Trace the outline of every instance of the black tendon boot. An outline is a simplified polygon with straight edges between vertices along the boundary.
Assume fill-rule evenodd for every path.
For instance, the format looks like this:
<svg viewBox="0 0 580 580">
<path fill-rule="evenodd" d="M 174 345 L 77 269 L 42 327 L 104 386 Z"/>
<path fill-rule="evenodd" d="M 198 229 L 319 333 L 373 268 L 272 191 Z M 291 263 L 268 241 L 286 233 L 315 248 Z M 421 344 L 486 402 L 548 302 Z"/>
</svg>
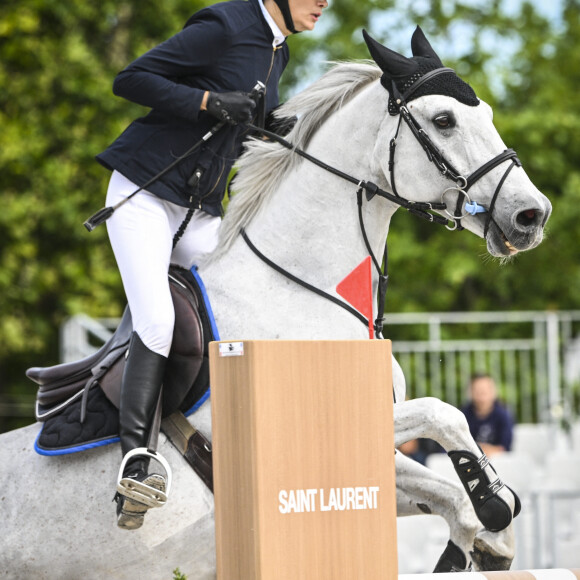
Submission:
<svg viewBox="0 0 580 580">
<path fill-rule="evenodd" d="M 137 529 L 143 524 L 145 512 L 151 507 L 162 506 L 166 498 L 165 494 L 166 482 L 162 475 L 147 473 L 151 454 L 145 449 L 147 448 L 161 389 L 167 359 L 146 347 L 135 331 L 132 335 L 123 377 L 120 399 L 120 433 L 121 447 L 125 463 L 120 476 L 116 494 L 118 526 L 125 529 Z M 126 455 L 140 448 L 136 455 Z"/>
<path fill-rule="evenodd" d="M 497 532 L 506 528 L 512 522 L 512 513 L 508 504 L 497 493 L 505 486 L 513 494 L 515 504 L 513 518 L 519 514 L 521 507 L 520 500 L 513 490 L 507 486 L 498 478 L 493 481 L 490 480 L 485 470 L 489 463 L 487 456 L 483 453 L 478 459 L 473 453 L 464 450 L 447 452 L 457 473 L 472 503 L 478 518 L 485 528 L 493 532 Z"/>
<path fill-rule="evenodd" d="M 434 573 L 452 572 L 467 572 L 471 571 L 471 564 L 467 565 L 467 558 L 461 549 L 453 542 L 449 540 L 446 548 L 438 561 L 434 570 Z"/>
</svg>

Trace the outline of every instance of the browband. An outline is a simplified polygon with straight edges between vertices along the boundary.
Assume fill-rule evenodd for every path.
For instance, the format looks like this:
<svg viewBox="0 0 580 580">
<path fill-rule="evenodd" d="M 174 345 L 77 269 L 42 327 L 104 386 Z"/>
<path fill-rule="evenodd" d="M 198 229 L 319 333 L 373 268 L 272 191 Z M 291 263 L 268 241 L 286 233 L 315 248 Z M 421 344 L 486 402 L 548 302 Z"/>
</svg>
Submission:
<svg viewBox="0 0 580 580">
<path fill-rule="evenodd" d="M 397 106 L 400 106 L 406 102 L 410 96 L 420 88 L 424 83 L 441 74 L 448 73 L 455 73 L 454 69 L 447 67 L 442 67 L 428 72 L 411 85 L 407 91 L 402 96 L 399 92 L 395 85 L 394 81 L 392 82 L 393 90 L 393 94 L 396 95 L 395 100 Z"/>
</svg>

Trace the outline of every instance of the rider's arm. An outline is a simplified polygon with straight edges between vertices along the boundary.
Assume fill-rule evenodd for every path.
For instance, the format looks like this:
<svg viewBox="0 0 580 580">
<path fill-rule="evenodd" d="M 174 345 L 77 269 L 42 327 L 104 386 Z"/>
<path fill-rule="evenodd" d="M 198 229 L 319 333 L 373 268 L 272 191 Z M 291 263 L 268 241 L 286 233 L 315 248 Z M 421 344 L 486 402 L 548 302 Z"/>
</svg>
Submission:
<svg viewBox="0 0 580 580">
<path fill-rule="evenodd" d="M 113 85 L 113 93 L 136 103 L 194 121 L 197 119 L 206 91 L 198 87 L 199 81 L 215 63 L 229 44 L 229 37 L 225 23 L 214 15 L 211 11 L 201 10 L 190 22 L 188 26 L 175 35 L 138 58 L 117 75 Z"/>
</svg>

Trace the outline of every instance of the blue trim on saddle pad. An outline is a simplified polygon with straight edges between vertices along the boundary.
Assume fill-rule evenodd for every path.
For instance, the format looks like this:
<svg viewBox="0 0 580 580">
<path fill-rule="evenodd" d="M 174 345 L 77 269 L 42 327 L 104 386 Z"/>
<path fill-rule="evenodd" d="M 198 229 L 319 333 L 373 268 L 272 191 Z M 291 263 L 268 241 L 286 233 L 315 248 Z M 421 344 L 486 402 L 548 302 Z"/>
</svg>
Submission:
<svg viewBox="0 0 580 580">
<path fill-rule="evenodd" d="M 194 265 L 190 270 L 198 285 L 200 291 L 202 295 L 206 311 L 210 322 L 213 338 L 213 340 L 220 341 L 219 333 L 209 298 L 204 283 L 197 270 L 197 266 Z M 184 413 L 185 417 L 189 416 L 199 409 L 210 397 L 210 385 L 204 394 L 188 411 Z"/>
<path fill-rule="evenodd" d="M 40 438 L 42 429 L 38 434 L 34 444 L 34 449 L 38 454 L 46 456 L 54 456 L 70 454 L 112 444 L 121 441 L 118 436 L 98 441 L 95 441 L 77 446 L 68 448 L 51 450 L 45 449 L 38 446 L 38 439 Z"/>
<path fill-rule="evenodd" d="M 201 277 L 197 271 L 197 266 L 193 266 L 191 269 L 191 272 L 198 284 L 204 300 L 205 306 L 208 316 L 210 320 L 213 337 L 213 340 L 218 341 L 220 340 L 219 331 L 218 331 L 210 301 L 204 284 Z"/>
</svg>

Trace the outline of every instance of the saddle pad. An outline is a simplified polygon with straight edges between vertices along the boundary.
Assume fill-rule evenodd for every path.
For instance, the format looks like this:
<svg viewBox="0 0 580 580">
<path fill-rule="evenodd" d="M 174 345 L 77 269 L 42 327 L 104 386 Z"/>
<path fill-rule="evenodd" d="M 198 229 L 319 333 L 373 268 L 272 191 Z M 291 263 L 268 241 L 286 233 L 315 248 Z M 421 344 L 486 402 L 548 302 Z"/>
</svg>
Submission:
<svg viewBox="0 0 580 580">
<path fill-rule="evenodd" d="M 119 441 L 119 423 L 118 410 L 104 393 L 99 384 L 95 383 L 88 393 L 86 405 L 86 414 L 83 422 L 81 422 L 81 398 L 63 408 L 61 412 L 49 418 L 43 423 L 34 445 L 35 451 L 42 455 L 60 455 L 73 453 L 105 445 Z M 198 313 L 202 324 L 204 340 L 203 359 L 200 370 L 191 388 L 179 406 L 179 410 L 189 416 L 209 398 L 209 341 L 220 340 L 210 303 L 203 283 L 195 268 L 190 271 L 172 268 L 171 274 L 179 280 L 192 292 L 197 296 L 200 307 Z"/>
<path fill-rule="evenodd" d="M 101 389 L 96 386 L 90 390 L 87 398 L 86 415 L 84 422 L 80 422 L 81 406 L 81 401 L 79 400 L 63 409 L 61 413 L 52 417 L 42 424 L 42 428 L 35 442 L 35 450 L 41 455 L 57 455 L 70 453 L 105 445 L 118 441 L 119 424 L 118 411 L 106 397 Z"/>
</svg>

